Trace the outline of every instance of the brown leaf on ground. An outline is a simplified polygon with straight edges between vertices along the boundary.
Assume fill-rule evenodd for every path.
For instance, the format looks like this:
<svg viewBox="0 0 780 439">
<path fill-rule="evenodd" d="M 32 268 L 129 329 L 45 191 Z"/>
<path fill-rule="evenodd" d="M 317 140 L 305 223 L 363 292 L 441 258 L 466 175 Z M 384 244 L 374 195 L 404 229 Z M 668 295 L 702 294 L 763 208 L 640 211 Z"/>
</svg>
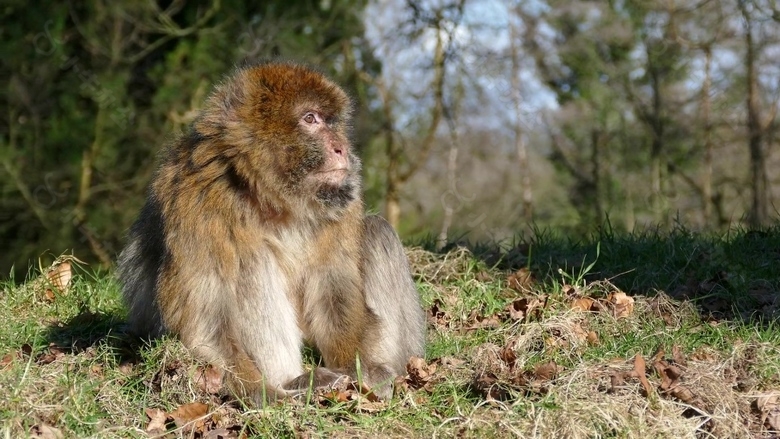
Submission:
<svg viewBox="0 0 780 439">
<path fill-rule="evenodd" d="M 3 356 L 0 360 L 0 371 L 12 365 L 15 360 L 22 358 L 23 355 L 21 351 L 16 351 L 14 352 L 10 352 Z"/>
<path fill-rule="evenodd" d="M 238 438 L 238 432 L 227 428 L 216 428 L 205 433 L 202 439 L 231 439 Z"/>
<path fill-rule="evenodd" d="M 648 396 L 652 393 L 652 388 L 646 376 L 646 363 L 641 354 L 636 354 L 634 361 L 634 367 L 633 371 L 636 375 L 643 387 L 645 394 L 644 396 Z"/>
<path fill-rule="evenodd" d="M 90 366 L 90 374 L 95 377 L 99 378 L 104 376 L 104 372 L 103 365 L 99 363 L 95 363 Z"/>
<path fill-rule="evenodd" d="M 634 305 L 634 299 L 619 290 L 608 295 L 607 302 L 611 305 L 614 317 L 617 318 L 623 318 L 627 317 L 633 313 Z"/>
<path fill-rule="evenodd" d="M 681 347 L 677 345 L 674 345 L 672 351 L 672 356 L 675 363 L 681 366 L 687 366 L 687 362 L 684 354 Z"/>
<path fill-rule="evenodd" d="M 500 353 L 500 357 L 508 366 L 510 371 L 514 370 L 517 358 L 517 355 L 513 347 L 514 343 L 510 342 L 501 349 Z"/>
<path fill-rule="evenodd" d="M 584 312 L 592 311 L 596 311 L 598 309 L 594 309 L 595 300 L 591 298 L 587 297 L 579 297 L 581 298 L 576 298 L 572 301 L 571 306 L 572 309 Z"/>
<path fill-rule="evenodd" d="M 651 361 L 653 362 L 662 361 L 665 356 L 665 351 L 663 347 L 659 345 L 651 358 Z"/>
<path fill-rule="evenodd" d="M 195 421 L 197 425 L 198 419 L 201 423 L 203 419 L 208 413 L 208 405 L 198 402 L 194 402 L 181 405 L 169 414 L 169 415 L 179 428 L 191 422 Z"/>
<path fill-rule="evenodd" d="M 355 400 L 358 396 L 356 392 L 349 390 L 327 389 L 323 389 L 316 392 L 318 395 L 318 402 L 322 405 L 326 406 L 332 403 L 343 403 Z"/>
<path fill-rule="evenodd" d="M 63 439 L 64 437 L 63 433 L 57 428 L 43 423 L 34 425 L 31 429 L 30 437 L 37 439 Z"/>
<path fill-rule="evenodd" d="M 654 315 L 663 319 L 667 326 L 673 326 L 678 324 L 680 318 L 679 313 L 675 306 L 671 302 L 668 296 L 663 293 L 659 293 L 650 300 L 648 304 Z"/>
<path fill-rule="evenodd" d="M 699 405 L 695 394 L 686 386 L 682 382 L 681 378 L 683 374 L 682 366 L 678 366 L 663 359 L 656 359 L 653 364 L 654 368 L 661 378 L 660 390 L 662 394 L 671 396 L 687 404 L 694 406 Z"/>
<path fill-rule="evenodd" d="M 770 393 L 764 394 L 758 396 L 756 402 L 756 407 L 759 411 L 761 415 L 760 417 L 762 425 L 776 432 L 780 430 L 780 394 L 774 392 Z"/>
<path fill-rule="evenodd" d="M 165 427 L 168 417 L 167 413 L 161 409 L 155 408 L 146 408 L 145 411 L 146 415 L 149 417 L 150 421 L 145 430 L 151 434 L 161 434 L 166 431 L 166 427 Z"/>
<path fill-rule="evenodd" d="M 211 365 L 204 366 L 198 366 L 195 371 L 193 379 L 198 388 L 203 391 L 210 394 L 218 394 L 222 388 L 223 384 L 223 375 L 221 371 Z"/>
<path fill-rule="evenodd" d="M 434 383 L 437 366 L 434 362 L 427 364 L 423 358 L 417 357 L 412 357 L 407 364 L 406 368 L 408 375 L 406 381 L 410 388 L 415 390 L 423 388 L 430 393 L 432 390 L 432 386 Z"/>
<path fill-rule="evenodd" d="M 493 276 L 489 271 L 481 270 L 483 271 L 479 271 L 475 276 L 475 279 L 478 281 L 487 283 L 488 282 L 492 282 L 493 280 Z"/>
<path fill-rule="evenodd" d="M 557 375 L 559 371 L 559 367 L 554 361 L 550 361 L 546 363 L 537 364 L 534 368 L 534 376 L 538 379 L 548 381 L 554 379 Z"/>
<path fill-rule="evenodd" d="M 437 326 L 446 326 L 450 320 L 449 314 L 448 316 L 443 309 L 443 304 L 441 300 L 435 299 L 433 303 L 427 313 L 427 319 L 430 324 Z"/>
<path fill-rule="evenodd" d="M 529 316 L 533 316 L 537 319 L 541 317 L 541 311 L 546 307 L 547 301 L 546 295 L 541 297 L 532 297 L 516 299 L 505 308 L 508 313 L 509 319 L 516 321 L 518 320 L 525 321 L 529 320 Z"/>
<path fill-rule="evenodd" d="M 128 361 L 124 361 L 118 366 L 118 370 L 123 374 L 125 375 L 129 375 L 133 372 L 134 365 L 132 362 Z"/>
<path fill-rule="evenodd" d="M 67 294 L 72 277 L 72 269 L 70 261 L 65 260 L 57 265 L 52 267 L 47 274 L 48 279 L 51 285 L 61 294 Z"/>
<path fill-rule="evenodd" d="M 53 343 L 51 343 L 48 348 L 48 352 L 41 353 L 36 359 L 36 363 L 40 365 L 44 365 L 49 364 L 64 357 L 66 353 L 64 348 L 58 346 Z"/>
<path fill-rule="evenodd" d="M 607 393 L 617 393 L 617 391 L 625 385 L 626 371 L 616 371 L 610 375 L 610 387 L 607 391 Z"/>
<path fill-rule="evenodd" d="M 323 388 L 315 389 L 315 395 L 316 399 L 320 405 L 328 406 L 334 403 L 358 402 L 352 409 L 365 413 L 374 413 L 383 410 L 387 408 L 387 404 L 379 399 L 366 385 L 362 386 L 357 382 L 346 376 L 329 386 Z"/>
<path fill-rule="evenodd" d="M 528 268 L 521 268 L 515 272 L 509 275 L 507 279 L 507 286 L 512 289 L 518 292 L 526 292 L 532 290 L 536 283 L 533 275 Z"/>
<path fill-rule="evenodd" d="M 468 321 L 472 323 L 462 329 L 465 331 L 472 331 L 480 329 L 495 329 L 501 327 L 501 320 L 498 315 L 494 314 L 489 316 L 484 316 L 480 314 L 476 309 L 469 315 Z"/>
<path fill-rule="evenodd" d="M 594 331 L 589 331 L 586 337 L 586 341 L 587 341 L 589 345 L 594 346 L 599 344 L 599 339 L 598 334 Z"/>
<path fill-rule="evenodd" d="M 450 370 L 459 368 L 461 366 L 466 362 L 464 360 L 450 356 L 446 356 L 439 359 L 440 364 L 445 368 Z"/>
<path fill-rule="evenodd" d="M 508 390 L 501 386 L 500 381 L 494 373 L 490 372 L 477 373 L 472 382 L 472 389 L 475 391 L 487 400 L 506 401 L 510 396 Z"/>
</svg>

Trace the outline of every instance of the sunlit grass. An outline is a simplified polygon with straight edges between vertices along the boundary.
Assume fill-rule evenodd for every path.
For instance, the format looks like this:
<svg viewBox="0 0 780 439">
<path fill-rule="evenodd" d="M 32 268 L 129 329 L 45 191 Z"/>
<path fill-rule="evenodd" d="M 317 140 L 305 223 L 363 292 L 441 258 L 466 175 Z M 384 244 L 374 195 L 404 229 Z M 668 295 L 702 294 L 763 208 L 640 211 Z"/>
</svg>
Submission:
<svg viewBox="0 0 780 439">
<path fill-rule="evenodd" d="M 760 232 L 733 231 L 725 236 L 699 236 L 681 229 L 666 235 L 654 232 L 623 235 L 603 232 L 581 240 L 561 239 L 550 233 L 518 238 L 513 245 L 483 244 L 467 250 L 453 246 L 445 255 L 410 247 L 408 252 L 426 311 L 435 305 L 440 315 L 429 317 L 426 361 L 437 365 L 431 387 L 405 390 L 390 402 L 368 410 L 355 403 L 283 402 L 260 409 L 244 408 L 219 395 L 206 394 L 193 380 L 200 365 L 173 337 L 142 344 L 131 343 L 121 334 L 124 312 L 116 283 L 110 273 L 93 273 L 86 267 L 77 268 L 67 293 L 46 293 L 47 285 L 34 272 L 27 283 L 9 281 L 0 286 L 4 306 L 0 312 L 0 428 L 3 437 L 27 437 L 43 425 L 58 429 L 66 437 L 146 437 L 147 407 L 170 412 L 189 402 L 206 402 L 213 418 L 250 437 L 634 437 L 740 437 L 770 433 L 771 424 L 762 424 L 757 397 L 780 391 L 780 330 L 776 318 L 780 296 L 780 233 L 776 227 Z M 676 348 L 686 359 L 682 381 L 696 398 L 686 402 L 662 393 L 654 359 L 668 361 Z M 573 295 L 603 302 L 618 289 L 630 293 L 635 300 L 631 313 L 618 317 L 607 308 L 586 313 L 572 308 Z M 523 297 L 545 303 L 525 319 L 513 320 L 507 315 L 506 306 Z M 645 358 L 652 393 L 644 396 L 638 379 L 630 375 L 637 354 Z M 535 279 L 525 291 L 508 288 L 508 275 L 522 268 L 530 269 Z M 558 367 L 555 376 L 540 379 L 536 369 L 552 362 Z M 502 392 L 494 393 L 482 384 L 488 375 Z M 689 406 L 698 407 L 699 413 L 686 412 Z M 171 423 L 168 430 L 185 434 Z M 507 351 L 515 357 L 509 367 Z"/>
</svg>

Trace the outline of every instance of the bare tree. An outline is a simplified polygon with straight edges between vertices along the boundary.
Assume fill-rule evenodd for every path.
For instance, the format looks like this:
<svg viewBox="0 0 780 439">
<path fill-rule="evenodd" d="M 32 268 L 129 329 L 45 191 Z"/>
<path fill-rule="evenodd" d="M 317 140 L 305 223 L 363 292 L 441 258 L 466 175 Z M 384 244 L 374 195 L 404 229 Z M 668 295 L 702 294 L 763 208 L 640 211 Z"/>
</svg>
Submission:
<svg viewBox="0 0 780 439">
<path fill-rule="evenodd" d="M 754 38 L 754 20 L 753 13 L 754 5 L 752 1 L 740 0 L 738 4 L 743 19 L 745 52 L 744 58 L 746 73 L 745 78 L 747 89 L 745 102 L 747 114 L 748 146 L 750 155 L 751 197 L 751 204 L 748 216 L 748 222 L 753 228 L 766 224 L 769 214 L 768 184 L 764 150 L 765 134 L 771 119 L 767 119 L 766 124 L 762 120 L 760 104 L 757 64 L 758 52 L 758 43 Z"/>
<path fill-rule="evenodd" d="M 517 22 L 522 16 L 519 10 L 519 6 L 515 6 L 513 13 L 515 20 L 509 22 L 511 71 L 512 100 L 514 108 L 515 117 L 514 130 L 515 145 L 518 161 L 518 171 L 521 176 L 523 216 L 527 222 L 533 221 L 533 198 L 532 181 L 529 164 L 528 150 L 522 125 L 522 85 L 520 76 L 521 70 L 520 55 L 520 43 L 522 36 L 518 28 L 519 24 Z"/>
<path fill-rule="evenodd" d="M 399 129 L 395 112 L 397 88 L 384 79 L 373 77 L 365 72 L 360 72 L 360 77 L 375 87 L 381 101 L 385 122 L 383 130 L 387 165 L 385 176 L 385 215 L 393 227 L 397 228 L 400 221 L 400 203 L 403 187 L 427 161 L 433 148 L 444 112 L 444 92 L 448 58 L 448 50 L 452 43 L 452 34 L 457 27 L 462 16 L 465 0 L 459 0 L 441 5 L 431 6 L 410 0 L 405 4 L 411 20 L 410 33 L 404 36 L 411 40 L 427 35 L 426 30 L 432 31 L 434 38 L 434 44 L 431 69 L 432 77 L 429 89 L 433 103 L 428 111 L 428 125 L 416 134 L 423 136 L 418 142 L 407 139 Z"/>
</svg>

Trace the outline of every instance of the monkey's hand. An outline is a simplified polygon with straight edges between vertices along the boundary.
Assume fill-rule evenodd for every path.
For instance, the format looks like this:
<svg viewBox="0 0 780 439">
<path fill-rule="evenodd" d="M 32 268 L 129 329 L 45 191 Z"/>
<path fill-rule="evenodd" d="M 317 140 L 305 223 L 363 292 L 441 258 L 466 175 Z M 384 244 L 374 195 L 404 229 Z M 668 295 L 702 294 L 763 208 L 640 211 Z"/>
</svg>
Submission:
<svg viewBox="0 0 780 439">
<path fill-rule="evenodd" d="M 340 380 L 350 380 L 351 378 L 345 373 L 322 367 L 315 367 L 312 371 L 303 374 L 293 379 L 284 386 L 285 390 L 302 393 L 307 390 L 312 390 L 322 388 L 334 387 L 338 384 Z"/>
</svg>

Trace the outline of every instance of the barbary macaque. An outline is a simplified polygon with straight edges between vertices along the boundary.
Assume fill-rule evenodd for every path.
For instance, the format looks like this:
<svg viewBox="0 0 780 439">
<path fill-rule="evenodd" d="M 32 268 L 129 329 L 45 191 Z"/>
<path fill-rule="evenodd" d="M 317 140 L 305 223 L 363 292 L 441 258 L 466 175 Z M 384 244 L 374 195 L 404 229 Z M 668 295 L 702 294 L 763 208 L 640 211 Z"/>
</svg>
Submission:
<svg viewBox="0 0 780 439">
<path fill-rule="evenodd" d="M 164 150 L 160 165 L 150 186 L 147 200 L 129 233 L 128 244 L 119 257 L 118 273 L 129 310 L 129 330 L 136 335 L 153 337 L 173 333 L 197 356 L 224 371 L 226 386 L 237 396 L 261 403 L 332 384 L 344 376 L 359 379 L 381 397 L 391 397 L 393 377 L 404 374 L 409 357 L 424 355 L 425 320 L 403 248 L 393 228 L 379 216 L 365 215 L 361 192 L 361 164 L 348 138 L 351 115 L 351 101 L 340 87 L 316 71 L 293 63 L 267 63 L 239 68 L 215 88 L 189 130 Z M 301 349 L 305 342 L 317 349 L 325 366 L 304 371 Z"/>
</svg>

